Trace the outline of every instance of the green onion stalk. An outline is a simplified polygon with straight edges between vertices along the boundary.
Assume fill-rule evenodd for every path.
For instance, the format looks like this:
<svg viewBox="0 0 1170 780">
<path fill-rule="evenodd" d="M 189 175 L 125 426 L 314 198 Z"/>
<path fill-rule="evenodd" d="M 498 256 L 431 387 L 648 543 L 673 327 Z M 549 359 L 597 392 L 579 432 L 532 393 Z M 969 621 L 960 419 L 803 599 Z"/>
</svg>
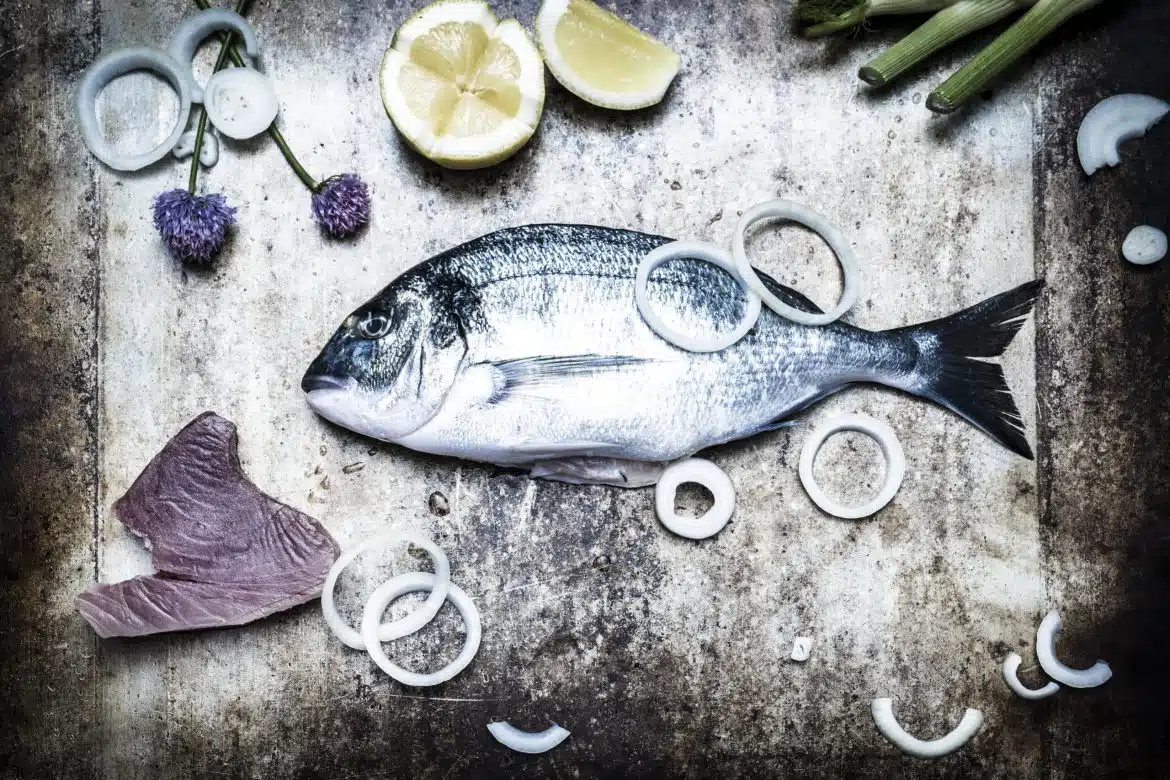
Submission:
<svg viewBox="0 0 1170 780">
<path fill-rule="evenodd" d="M 950 113 L 981 91 L 1007 68 L 1034 47 L 1037 43 L 1070 18 L 1099 4 L 1103 0 L 1038 0 L 1029 11 L 957 72 L 952 75 L 930 94 L 926 102 L 927 108 L 937 113 Z"/>
<path fill-rule="evenodd" d="M 819 37 L 854 28 L 873 16 L 936 12 L 929 20 L 859 70 L 859 78 L 873 86 L 885 86 L 937 51 L 964 36 L 1002 20 L 1015 11 L 1029 9 L 1016 23 L 931 94 L 927 101 L 927 108 L 938 113 L 949 113 L 982 90 L 1001 73 L 1057 27 L 1072 17 L 1098 4 L 1103 0 L 797 0 L 797 19 L 807 37 Z"/>
<path fill-rule="evenodd" d="M 959 0 L 939 11 L 914 31 L 860 69 L 859 78 L 873 86 L 884 86 L 940 49 L 969 34 L 1001 20 L 1013 12 L 1032 4 L 1036 0 Z"/>
<path fill-rule="evenodd" d="M 808 37 L 823 37 L 855 28 L 871 17 L 886 15 L 901 15 L 937 11 L 954 4 L 957 0 L 798 0 L 796 7 L 797 20 L 803 27 L 803 34 Z"/>
</svg>

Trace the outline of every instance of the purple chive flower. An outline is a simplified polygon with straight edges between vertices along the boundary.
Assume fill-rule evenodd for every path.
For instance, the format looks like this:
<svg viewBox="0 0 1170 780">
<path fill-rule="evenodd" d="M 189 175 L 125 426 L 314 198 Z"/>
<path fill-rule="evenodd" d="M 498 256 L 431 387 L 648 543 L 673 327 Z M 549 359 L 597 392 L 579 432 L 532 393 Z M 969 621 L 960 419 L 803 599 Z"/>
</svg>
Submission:
<svg viewBox="0 0 1170 780">
<path fill-rule="evenodd" d="M 343 238 L 351 235 L 369 221 L 370 200 L 368 187 L 356 174 L 343 174 L 326 179 L 312 197 L 312 212 L 316 220 L 325 231 L 334 238 Z"/>
<path fill-rule="evenodd" d="M 170 252 L 183 262 L 199 265 L 208 265 L 225 240 L 227 228 L 235 223 L 236 209 L 227 205 L 223 196 L 219 194 L 196 196 L 184 189 L 174 189 L 155 196 L 152 209 L 154 224 Z"/>
</svg>

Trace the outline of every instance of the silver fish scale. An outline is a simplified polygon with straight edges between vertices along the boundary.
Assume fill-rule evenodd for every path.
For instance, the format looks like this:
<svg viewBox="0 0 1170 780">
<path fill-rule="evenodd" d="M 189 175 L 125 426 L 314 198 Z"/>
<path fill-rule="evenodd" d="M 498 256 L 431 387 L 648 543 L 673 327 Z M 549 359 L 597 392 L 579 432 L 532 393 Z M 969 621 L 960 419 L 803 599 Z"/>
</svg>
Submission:
<svg viewBox="0 0 1170 780">
<path fill-rule="evenodd" d="M 435 306 L 453 306 L 462 322 L 467 351 L 464 364 L 438 413 L 404 444 L 421 449 L 499 463 L 525 463 L 546 458 L 588 455 L 635 460 L 673 460 L 715 444 L 748 436 L 853 381 L 883 381 L 913 369 L 917 349 L 905 339 L 837 324 L 821 328 L 800 326 L 765 309 L 756 327 L 736 345 L 713 355 L 685 352 L 662 339 L 643 322 L 634 302 L 634 277 L 642 256 L 669 239 L 634 232 L 586 226 L 535 225 L 501 231 L 457 247 L 410 271 L 397 282 L 431 298 Z M 737 282 L 718 268 L 696 259 L 670 262 L 652 274 L 648 290 L 652 306 L 672 327 L 691 334 L 730 330 L 742 315 L 745 300 Z M 497 397 L 484 397 L 485 371 L 514 360 L 575 357 L 634 359 L 621 367 L 602 362 L 598 368 L 545 377 L 538 368 L 512 385 L 497 372 L 490 375 Z M 786 291 L 797 305 L 811 306 L 794 293 Z"/>
</svg>

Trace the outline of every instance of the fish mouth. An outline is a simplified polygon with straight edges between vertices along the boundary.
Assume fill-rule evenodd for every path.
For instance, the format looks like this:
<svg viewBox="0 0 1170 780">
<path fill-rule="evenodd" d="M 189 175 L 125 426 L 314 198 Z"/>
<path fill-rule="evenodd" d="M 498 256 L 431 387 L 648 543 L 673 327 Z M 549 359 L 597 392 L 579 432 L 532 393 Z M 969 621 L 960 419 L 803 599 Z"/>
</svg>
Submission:
<svg viewBox="0 0 1170 780">
<path fill-rule="evenodd" d="M 302 378 L 301 385 L 302 391 L 306 393 L 323 390 L 349 390 L 352 384 L 352 379 L 318 374 L 307 374 Z"/>
</svg>

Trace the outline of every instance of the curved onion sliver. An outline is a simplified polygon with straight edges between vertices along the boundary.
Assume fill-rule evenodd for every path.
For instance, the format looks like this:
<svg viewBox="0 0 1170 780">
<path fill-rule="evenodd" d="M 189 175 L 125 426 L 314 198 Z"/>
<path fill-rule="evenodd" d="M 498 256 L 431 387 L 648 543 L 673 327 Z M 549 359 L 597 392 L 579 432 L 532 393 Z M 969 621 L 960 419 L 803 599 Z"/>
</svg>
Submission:
<svg viewBox="0 0 1170 780">
<path fill-rule="evenodd" d="M 1109 97 L 1095 105 L 1085 116 L 1079 128 L 1076 142 L 1079 161 L 1085 173 L 1091 175 L 1102 166 L 1117 166 L 1120 162 L 1119 145 L 1123 142 L 1143 135 L 1170 111 L 1170 104 L 1151 96 L 1139 94 L 1120 94 Z"/>
<path fill-rule="evenodd" d="M 554 723 L 548 728 L 539 732 L 529 732 L 518 729 L 507 722 L 491 722 L 487 727 L 492 736 L 503 745 L 515 751 L 528 754 L 536 754 L 546 752 L 554 748 L 562 742 L 570 735 L 569 731 Z"/>
<path fill-rule="evenodd" d="M 878 730 L 893 744 L 907 754 L 918 758 L 929 759 L 937 758 L 950 754 L 965 745 L 980 729 L 983 723 L 983 715 L 979 710 L 968 708 L 958 726 L 943 737 L 928 741 L 921 740 L 907 733 L 897 721 L 893 713 L 891 698 L 877 698 L 872 703 L 871 711 Z"/>
<path fill-rule="evenodd" d="M 1080 688 L 1096 687 L 1108 681 L 1112 675 L 1111 667 L 1104 661 L 1097 661 L 1095 665 L 1087 669 L 1081 670 L 1070 668 L 1059 661 L 1055 655 L 1055 635 L 1061 630 L 1062 624 L 1059 615 L 1055 612 L 1050 612 L 1043 620 L 1037 632 L 1036 651 L 1039 662 L 1045 673 L 1054 680 L 1069 687 Z"/>
<path fill-rule="evenodd" d="M 1009 653 L 1003 664 L 1002 670 L 1005 681 L 1010 689 L 1018 696 L 1027 700 L 1039 700 L 1053 695 L 1060 690 L 1059 684 L 1050 681 L 1039 689 L 1028 689 L 1018 678 L 1017 671 L 1022 662 L 1022 657 L 1015 653 Z"/>
</svg>

